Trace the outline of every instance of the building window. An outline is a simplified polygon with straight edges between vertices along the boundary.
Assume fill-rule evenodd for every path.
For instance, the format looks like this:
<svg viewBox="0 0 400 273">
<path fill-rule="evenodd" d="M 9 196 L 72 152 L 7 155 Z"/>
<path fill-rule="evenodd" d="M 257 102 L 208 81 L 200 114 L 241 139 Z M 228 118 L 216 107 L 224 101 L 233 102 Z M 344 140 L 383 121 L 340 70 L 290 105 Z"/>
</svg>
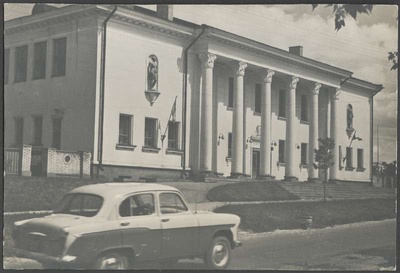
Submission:
<svg viewBox="0 0 400 273">
<path fill-rule="evenodd" d="M 338 147 L 339 151 L 339 157 L 338 155 L 339 159 L 339 169 L 343 168 L 343 159 L 342 146 L 340 146 Z"/>
<path fill-rule="evenodd" d="M 301 121 L 308 121 L 308 96 L 306 95 L 301 95 Z"/>
<path fill-rule="evenodd" d="M 261 90 L 261 86 L 260 84 L 256 84 L 255 87 L 255 113 L 261 114 L 261 99 L 262 101 L 261 95 L 262 97 L 261 93 L 262 92 Z"/>
<path fill-rule="evenodd" d="M 61 38 L 55 39 L 53 41 L 53 60 L 52 75 L 55 76 L 61 76 L 65 75 L 66 71 L 66 41 L 67 41 L 65 37 Z"/>
<path fill-rule="evenodd" d="M 153 55 L 151 55 L 148 57 L 147 64 L 147 91 L 154 91 L 158 90 L 158 74 L 159 64 L 157 56 Z"/>
<path fill-rule="evenodd" d="M 285 140 L 279 140 L 279 155 L 278 162 L 281 163 L 285 163 Z"/>
<path fill-rule="evenodd" d="M 307 165 L 308 163 L 308 144 L 306 143 L 301 143 L 301 165 Z"/>
<path fill-rule="evenodd" d="M 233 108 L 233 104 L 234 90 L 234 79 L 233 77 L 229 77 L 228 90 L 228 108 Z"/>
<path fill-rule="evenodd" d="M 346 168 L 351 169 L 353 168 L 352 153 L 352 148 L 350 147 L 346 147 Z"/>
<path fill-rule="evenodd" d="M 62 118 L 54 118 L 53 121 L 53 134 L 52 143 L 52 147 L 57 149 L 61 149 L 61 138 L 62 122 Z"/>
<path fill-rule="evenodd" d="M 17 82 L 21 82 L 26 81 L 27 67 L 28 47 L 28 46 L 24 45 L 26 46 L 21 46 L 16 48 L 15 51 L 15 76 L 14 81 Z"/>
<path fill-rule="evenodd" d="M 4 54 L 4 84 L 8 84 L 9 78 L 9 65 L 10 53 L 10 49 L 5 49 Z"/>
<path fill-rule="evenodd" d="M 23 143 L 23 131 L 24 121 L 22 117 L 19 117 L 14 119 L 15 129 L 15 145 L 18 146 L 22 145 Z"/>
<path fill-rule="evenodd" d="M 33 79 L 41 79 L 45 78 L 46 70 L 46 57 L 47 45 L 47 41 L 43 41 L 45 42 L 41 42 L 34 44 L 34 60 L 33 75 Z"/>
<path fill-rule="evenodd" d="M 286 118 L 286 90 L 280 90 L 279 93 L 279 109 L 278 116 L 284 118 Z"/>
<path fill-rule="evenodd" d="M 175 150 L 179 150 L 179 145 L 178 147 L 179 141 L 179 129 L 180 123 L 178 122 L 170 121 L 168 124 L 168 149 Z"/>
<path fill-rule="evenodd" d="M 353 112 L 353 108 L 351 104 L 347 105 L 347 128 L 352 129 L 353 127 L 353 119 L 354 115 Z"/>
<path fill-rule="evenodd" d="M 232 156 L 232 133 L 228 133 L 228 156 L 226 157 L 231 158 Z"/>
<path fill-rule="evenodd" d="M 363 149 L 357 149 L 357 168 L 360 169 L 364 169 L 364 154 Z"/>
<path fill-rule="evenodd" d="M 131 146 L 132 144 L 132 127 L 133 129 L 132 122 L 133 118 L 131 115 L 121 114 L 120 113 L 119 122 L 119 133 L 118 144 L 120 145 Z"/>
<path fill-rule="evenodd" d="M 36 146 L 42 146 L 42 128 L 43 120 L 42 116 L 37 116 L 33 117 L 33 145 Z"/>
<path fill-rule="evenodd" d="M 153 118 L 145 118 L 145 145 L 146 147 L 157 148 L 158 137 L 157 130 L 157 126 L 158 120 Z"/>
</svg>

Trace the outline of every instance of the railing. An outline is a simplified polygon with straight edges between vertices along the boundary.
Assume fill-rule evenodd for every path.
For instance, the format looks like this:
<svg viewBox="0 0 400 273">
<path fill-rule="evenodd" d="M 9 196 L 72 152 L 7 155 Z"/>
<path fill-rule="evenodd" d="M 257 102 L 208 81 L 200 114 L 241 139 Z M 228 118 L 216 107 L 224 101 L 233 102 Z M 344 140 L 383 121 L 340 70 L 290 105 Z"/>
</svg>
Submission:
<svg viewBox="0 0 400 273">
<path fill-rule="evenodd" d="M 21 148 L 5 148 L 4 151 L 5 160 L 4 165 L 6 174 L 16 174 L 16 175 L 20 174 L 21 170 L 21 158 L 22 160 L 21 153 Z"/>
</svg>

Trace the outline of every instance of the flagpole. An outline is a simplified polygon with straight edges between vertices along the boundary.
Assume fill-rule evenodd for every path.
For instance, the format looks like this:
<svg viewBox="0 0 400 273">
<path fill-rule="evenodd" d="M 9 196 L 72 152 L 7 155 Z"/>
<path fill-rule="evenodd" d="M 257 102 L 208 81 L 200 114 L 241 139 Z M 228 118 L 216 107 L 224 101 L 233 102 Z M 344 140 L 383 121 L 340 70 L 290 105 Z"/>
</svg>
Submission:
<svg viewBox="0 0 400 273">
<path fill-rule="evenodd" d="M 171 112 L 168 119 L 168 122 L 169 124 L 169 122 L 174 111 L 176 112 L 176 103 L 177 97 L 176 95 L 173 106 L 171 110 Z M 161 135 L 161 139 L 163 143 L 164 138 L 165 140 L 167 129 L 168 131 L 168 125 L 167 123 L 167 126 L 166 127 L 163 135 Z M 175 111 L 174 109 L 175 107 Z"/>
</svg>

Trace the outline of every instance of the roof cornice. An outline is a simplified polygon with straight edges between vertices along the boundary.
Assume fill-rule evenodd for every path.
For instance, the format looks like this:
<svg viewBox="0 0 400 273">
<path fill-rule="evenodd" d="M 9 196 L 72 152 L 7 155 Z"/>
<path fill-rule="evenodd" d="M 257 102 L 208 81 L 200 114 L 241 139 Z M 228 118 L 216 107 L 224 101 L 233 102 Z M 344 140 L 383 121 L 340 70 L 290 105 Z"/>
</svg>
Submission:
<svg viewBox="0 0 400 273">
<path fill-rule="evenodd" d="M 275 57 L 283 62 L 288 62 L 304 67 L 316 70 L 323 71 L 327 73 L 332 74 L 340 78 L 346 78 L 350 77 L 353 73 L 349 71 L 320 62 L 301 56 L 296 55 L 288 52 L 284 50 L 273 47 L 238 35 L 208 26 L 207 27 L 208 31 L 206 36 L 211 40 L 219 42 L 230 45 L 242 50 L 246 50 L 252 52 L 262 55 L 266 55 Z"/>
<path fill-rule="evenodd" d="M 113 9 L 115 5 L 72 5 L 36 15 L 18 18 L 5 22 L 5 34 L 11 34 L 23 31 L 31 30 L 52 25 L 59 23 L 67 22 L 72 19 L 77 19 L 92 16 L 107 16 Z M 147 15 L 121 6 L 112 18 L 113 21 L 145 28 L 154 31 L 180 38 L 187 39 L 193 37 L 195 30 L 189 27 L 180 25 L 173 22 L 152 16 Z"/>
<path fill-rule="evenodd" d="M 370 91 L 371 93 L 375 93 L 375 94 L 379 92 L 384 88 L 383 85 L 378 84 L 380 85 L 375 84 L 359 79 L 351 77 L 349 80 L 343 83 L 343 87 L 349 86 L 350 87 L 362 88 L 364 90 Z"/>
<path fill-rule="evenodd" d="M 22 17 L 10 20 L 5 22 L 4 27 L 6 34 L 11 34 L 23 31 L 31 30 L 56 24 L 69 21 L 69 20 L 87 17 L 96 14 L 96 6 L 90 5 L 72 5 L 39 14 Z"/>
<path fill-rule="evenodd" d="M 168 35 L 170 35 L 181 38 L 186 39 L 192 38 L 195 31 L 194 28 L 179 25 L 173 22 L 163 19 L 147 15 L 127 8 L 119 7 L 115 14 L 112 18 L 113 21 L 118 21 L 122 23 L 129 24 L 142 27 Z M 114 6 L 110 5 L 99 5 L 98 10 L 104 13 L 109 14 L 112 10 Z"/>
</svg>

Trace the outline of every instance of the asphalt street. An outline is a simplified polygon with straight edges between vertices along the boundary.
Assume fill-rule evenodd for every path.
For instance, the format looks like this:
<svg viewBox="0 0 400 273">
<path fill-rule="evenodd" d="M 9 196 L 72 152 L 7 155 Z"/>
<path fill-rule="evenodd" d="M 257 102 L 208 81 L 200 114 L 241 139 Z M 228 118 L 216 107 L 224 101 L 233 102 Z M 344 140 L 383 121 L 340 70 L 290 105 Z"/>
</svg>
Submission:
<svg viewBox="0 0 400 273">
<path fill-rule="evenodd" d="M 251 234 L 243 232 L 240 235 L 243 246 L 232 251 L 232 259 L 229 269 L 258 269 L 281 270 L 380 270 L 394 270 L 395 263 L 396 229 L 395 219 L 391 220 L 344 225 L 321 229 L 278 231 L 262 234 Z M 41 265 L 31 260 L 13 258 L 4 258 L 4 267 L 10 269 L 39 269 Z M 173 268 L 180 269 L 206 269 L 200 258 L 195 260 L 182 260 Z M 139 268 L 147 268 L 150 266 L 141 264 Z M 157 269 L 152 262 L 150 268 Z"/>
</svg>

